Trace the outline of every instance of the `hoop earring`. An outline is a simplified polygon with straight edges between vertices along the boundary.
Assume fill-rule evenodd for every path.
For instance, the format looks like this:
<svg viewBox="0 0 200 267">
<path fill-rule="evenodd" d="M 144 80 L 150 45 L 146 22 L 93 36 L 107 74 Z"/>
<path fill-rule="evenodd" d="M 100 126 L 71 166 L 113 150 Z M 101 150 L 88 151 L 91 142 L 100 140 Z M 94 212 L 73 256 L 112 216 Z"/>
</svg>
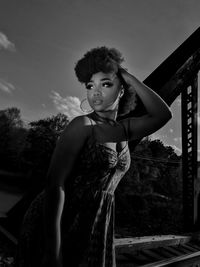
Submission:
<svg viewBox="0 0 200 267">
<path fill-rule="evenodd" d="M 83 106 L 83 103 L 88 100 L 86 99 L 88 98 L 84 98 L 81 102 L 80 105 L 80 109 L 85 113 L 89 113 L 93 111 L 93 109 L 89 109 L 91 110 L 87 109 L 86 110 Z"/>
</svg>

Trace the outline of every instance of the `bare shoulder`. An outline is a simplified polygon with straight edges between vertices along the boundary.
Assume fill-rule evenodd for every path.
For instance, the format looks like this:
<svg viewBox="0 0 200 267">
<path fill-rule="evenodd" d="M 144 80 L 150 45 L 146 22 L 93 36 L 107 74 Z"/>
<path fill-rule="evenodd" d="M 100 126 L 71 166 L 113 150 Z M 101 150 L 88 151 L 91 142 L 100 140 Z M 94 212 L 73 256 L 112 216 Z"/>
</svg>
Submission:
<svg viewBox="0 0 200 267">
<path fill-rule="evenodd" d="M 85 116 L 78 116 L 71 121 L 65 128 L 62 133 L 58 141 L 54 151 L 48 173 L 48 180 L 51 185 L 63 185 L 64 182 L 70 174 L 75 165 L 74 165 L 88 137 L 89 133 L 88 127 L 89 125 L 89 119 Z"/>
<path fill-rule="evenodd" d="M 85 115 L 81 115 L 76 117 L 72 120 L 70 122 L 65 128 L 63 132 L 63 135 L 69 135 L 74 134 L 74 137 L 79 136 L 79 138 L 83 137 L 83 138 L 88 136 L 89 132 L 89 127 L 91 124 L 89 118 Z"/>
<path fill-rule="evenodd" d="M 77 127 L 83 127 L 89 125 L 90 125 L 90 118 L 89 120 L 88 116 L 84 115 L 79 115 L 81 116 L 78 116 L 71 120 L 69 124 L 68 125 L 68 126 Z"/>
<path fill-rule="evenodd" d="M 81 149 L 84 145 L 88 138 L 90 133 L 88 128 L 89 126 L 89 118 L 86 117 L 88 116 L 78 116 L 71 120 L 70 122 L 65 128 L 62 133 L 57 143 L 55 151 L 55 155 L 60 154 L 58 155 L 62 154 L 65 159 L 67 155 L 77 155 Z"/>
</svg>

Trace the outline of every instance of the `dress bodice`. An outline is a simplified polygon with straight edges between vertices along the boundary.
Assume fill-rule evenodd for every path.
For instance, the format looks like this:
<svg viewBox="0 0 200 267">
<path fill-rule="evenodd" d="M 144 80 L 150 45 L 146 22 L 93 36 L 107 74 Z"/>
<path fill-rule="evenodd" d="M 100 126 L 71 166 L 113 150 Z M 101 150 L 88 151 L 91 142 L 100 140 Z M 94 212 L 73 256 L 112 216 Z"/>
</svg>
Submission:
<svg viewBox="0 0 200 267">
<path fill-rule="evenodd" d="M 82 151 L 77 161 L 75 171 L 69 186 L 71 192 L 75 191 L 79 188 L 89 188 L 93 190 L 101 190 L 106 191 L 113 194 L 118 184 L 128 169 L 130 165 L 130 154 L 128 145 L 128 141 L 126 141 L 126 145 L 118 152 L 102 143 L 98 142 L 93 129 L 92 130 L 91 137 L 89 138 Z M 125 137 L 127 136 L 124 128 Z M 94 127 L 93 123 L 91 122 L 92 127 Z"/>
</svg>

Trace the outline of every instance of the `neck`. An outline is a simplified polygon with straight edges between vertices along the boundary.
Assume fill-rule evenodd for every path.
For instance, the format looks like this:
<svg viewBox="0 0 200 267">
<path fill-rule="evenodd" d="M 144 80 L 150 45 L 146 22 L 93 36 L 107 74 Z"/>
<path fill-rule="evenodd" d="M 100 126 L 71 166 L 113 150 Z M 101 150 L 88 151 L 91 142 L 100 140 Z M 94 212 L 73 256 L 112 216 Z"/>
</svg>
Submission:
<svg viewBox="0 0 200 267">
<path fill-rule="evenodd" d="M 98 114 L 96 115 L 106 119 L 115 120 L 117 119 L 117 110 L 112 110 L 114 111 L 105 111 L 101 112 L 97 111 L 98 112 L 94 111 L 94 113 Z"/>
<path fill-rule="evenodd" d="M 104 123 L 107 123 L 111 125 L 116 125 L 117 121 L 116 122 L 117 113 L 115 114 L 111 114 L 109 113 L 108 115 L 108 112 L 95 112 L 94 110 L 93 115 L 95 120 L 100 121 Z"/>
</svg>

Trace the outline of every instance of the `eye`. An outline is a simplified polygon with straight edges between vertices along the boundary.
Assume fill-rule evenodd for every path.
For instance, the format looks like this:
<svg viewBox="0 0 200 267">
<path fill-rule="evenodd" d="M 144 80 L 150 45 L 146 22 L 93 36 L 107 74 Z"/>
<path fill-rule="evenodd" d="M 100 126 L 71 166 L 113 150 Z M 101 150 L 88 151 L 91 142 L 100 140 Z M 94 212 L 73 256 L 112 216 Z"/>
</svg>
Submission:
<svg viewBox="0 0 200 267">
<path fill-rule="evenodd" d="M 104 88 L 105 87 L 112 87 L 113 85 L 114 84 L 110 82 L 106 82 L 102 84 Z"/>
<path fill-rule="evenodd" d="M 86 84 L 86 89 L 89 90 L 93 88 L 93 85 L 91 84 Z"/>
</svg>

